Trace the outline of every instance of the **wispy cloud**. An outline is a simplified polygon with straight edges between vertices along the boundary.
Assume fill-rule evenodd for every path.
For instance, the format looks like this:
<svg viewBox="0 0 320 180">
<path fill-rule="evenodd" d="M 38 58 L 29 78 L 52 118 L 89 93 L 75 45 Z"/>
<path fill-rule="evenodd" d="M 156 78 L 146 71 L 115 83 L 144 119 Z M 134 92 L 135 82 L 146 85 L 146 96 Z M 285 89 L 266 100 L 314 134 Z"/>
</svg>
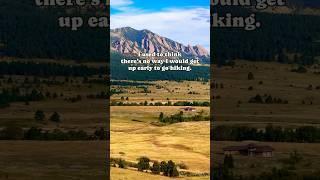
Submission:
<svg viewBox="0 0 320 180">
<path fill-rule="evenodd" d="M 179 42 L 186 44 L 195 45 L 199 44 L 205 47 L 209 50 L 210 44 L 210 12 L 209 8 L 197 7 L 190 7 L 186 8 L 177 8 L 165 9 L 151 12 L 145 11 L 138 11 L 136 8 L 135 11 L 124 11 L 111 15 L 111 28 L 127 27 L 128 26 L 139 30 L 143 29 L 147 29 L 152 31 L 158 34 Z M 128 5 L 126 8 L 131 8 Z M 125 9 L 125 6 L 121 7 Z"/>
</svg>

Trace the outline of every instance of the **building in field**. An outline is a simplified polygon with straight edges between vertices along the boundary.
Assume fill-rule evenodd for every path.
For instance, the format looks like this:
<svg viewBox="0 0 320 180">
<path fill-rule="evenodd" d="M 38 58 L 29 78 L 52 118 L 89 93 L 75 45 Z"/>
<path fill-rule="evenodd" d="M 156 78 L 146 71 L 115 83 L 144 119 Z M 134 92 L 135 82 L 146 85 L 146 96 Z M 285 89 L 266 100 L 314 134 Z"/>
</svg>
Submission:
<svg viewBox="0 0 320 180">
<path fill-rule="evenodd" d="M 252 156 L 269 157 L 273 157 L 273 155 L 274 149 L 270 146 L 264 146 L 253 144 L 247 144 L 249 145 L 237 146 L 230 146 L 223 148 L 224 154 L 227 155 L 233 155 L 237 154 L 245 156 Z"/>
<path fill-rule="evenodd" d="M 196 108 L 189 107 L 185 107 L 180 109 L 183 110 L 187 112 L 191 112 L 196 111 Z"/>
</svg>

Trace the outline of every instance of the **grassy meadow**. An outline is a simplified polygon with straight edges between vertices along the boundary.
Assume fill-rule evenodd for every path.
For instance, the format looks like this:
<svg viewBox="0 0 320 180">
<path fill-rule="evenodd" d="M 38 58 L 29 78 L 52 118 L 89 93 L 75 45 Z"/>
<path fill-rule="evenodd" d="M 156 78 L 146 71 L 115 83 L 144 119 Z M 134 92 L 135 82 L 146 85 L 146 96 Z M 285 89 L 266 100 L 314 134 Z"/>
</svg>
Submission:
<svg viewBox="0 0 320 180">
<path fill-rule="evenodd" d="M 217 83 L 223 83 L 224 89 L 219 88 L 212 91 L 215 97 L 219 96 L 221 98 L 215 98 L 214 103 L 215 109 L 214 109 L 216 124 L 241 124 L 260 127 L 270 123 L 286 127 L 294 127 L 304 125 L 318 126 L 320 122 L 319 115 L 320 117 L 320 75 L 314 73 L 319 71 L 319 67 L 315 66 L 308 68 L 308 72 L 302 73 L 291 72 L 291 70 L 296 69 L 298 65 L 293 65 L 274 63 L 238 61 L 234 67 L 229 67 L 215 68 L 214 76 Z M 249 100 L 258 94 L 262 96 L 266 94 L 278 98 L 288 101 L 288 104 L 266 104 L 248 103 Z M 254 76 L 254 80 L 248 80 L 248 72 L 252 72 Z M 252 86 L 252 90 L 248 89 Z"/>
<path fill-rule="evenodd" d="M 219 84 L 223 84 L 223 88 L 219 87 L 214 89 L 213 93 L 215 97 L 213 102 L 214 106 L 215 126 L 242 126 L 256 128 L 264 131 L 266 126 L 271 124 L 274 126 L 285 128 L 298 128 L 304 126 L 320 127 L 320 77 L 318 73 L 320 69 L 318 65 L 306 66 L 306 72 L 292 72 L 299 67 L 293 64 L 284 64 L 268 62 L 251 62 L 238 60 L 234 66 L 227 66 L 219 68 L 215 68 L 214 77 L 215 83 Z M 238 145 L 246 145 L 252 142 L 258 144 L 272 146 L 275 150 L 272 158 L 252 157 L 238 155 L 234 155 L 234 167 L 232 171 L 234 174 L 247 176 L 258 175 L 264 172 L 271 172 L 273 168 L 284 168 L 299 175 L 303 174 L 306 175 L 319 172 L 320 162 L 320 157 L 319 153 L 320 143 L 263 142 L 251 141 L 214 141 L 212 147 L 213 165 L 217 166 L 224 163 L 223 147 Z M 258 94 L 262 96 L 266 95 L 281 99 L 288 103 L 249 103 L 250 99 Z M 288 159 L 293 151 L 297 151 L 302 158 L 296 165 L 288 163 Z M 254 77 L 249 80 L 248 76 L 251 71 Z"/>
<path fill-rule="evenodd" d="M 20 129 L 26 131 L 32 127 L 41 128 L 43 132 L 57 130 L 65 132 L 70 131 L 77 131 L 81 130 L 90 135 L 96 130 L 103 127 L 105 128 L 107 123 L 107 100 L 100 98 L 88 98 L 87 96 L 93 94 L 98 94 L 107 89 L 106 85 L 101 83 L 90 82 L 90 80 L 99 80 L 103 81 L 103 77 L 96 75 L 88 77 L 89 82 L 84 82 L 85 77 L 77 76 L 65 76 L 59 75 L 55 76 L 19 75 L 0 75 L 0 82 L 1 94 L 4 90 L 19 89 L 21 95 L 29 89 L 36 89 L 44 95 L 43 100 L 37 101 L 20 101 L 10 102 L 9 106 L 0 107 L 0 131 L 8 127 L 18 128 L 20 132 L 12 132 L 11 135 L 15 137 L 15 133 L 21 134 Z M 106 164 L 107 142 L 102 140 L 93 140 L 95 141 L 82 140 L 72 141 L 68 140 L 62 141 L 28 140 L 22 140 L 20 136 L 18 140 L 0 140 L 0 179 L 34 180 L 51 179 L 60 179 L 64 180 L 77 179 L 105 179 L 108 177 L 105 166 Z M 76 66 L 80 64 L 69 61 L 40 60 L 43 63 L 50 63 Z M 35 120 L 35 112 L 41 110 L 45 116 L 42 121 Z M 60 116 L 60 122 L 54 122 L 50 120 L 50 116 L 56 111 Z M 94 64 L 82 64 L 89 67 L 105 67 L 103 63 L 96 63 Z M 20 60 L 16 62 L 28 62 L 32 63 L 36 60 Z M 15 60 L 9 59 L 2 59 L 1 61 L 13 62 Z M 77 96 L 81 96 L 75 101 L 71 101 Z M 38 82 L 34 83 L 35 77 Z"/>
<path fill-rule="evenodd" d="M 212 155 L 214 159 L 213 164 L 215 166 L 222 163 L 224 159 L 224 156 L 222 148 L 228 146 L 233 146 L 242 145 L 250 143 L 255 143 L 259 145 L 267 145 L 272 146 L 275 150 L 272 158 L 256 157 L 251 157 L 236 155 L 233 156 L 234 160 L 234 166 L 233 170 L 234 174 L 246 176 L 255 175 L 259 175 L 265 172 L 272 171 L 273 168 L 287 168 L 292 171 L 298 174 L 302 174 L 307 175 L 313 173 L 319 172 L 320 162 L 320 154 L 319 156 L 320 144 L 318 143 L 288 143 L 264 142 L 246 141 L 242 142 L 224 141 L 217 141 L 213 142 Z M 289 162 L 287 162 L 290 157 L 290 153 L 295 150 L 302 156 L 302 160 L 294 165 Z"/>
<path fill-rule="evenodd" d="M 111 106 L 111 131 L 110 154 L 112 158 L 120 158 L 130 162 L 136 162 L 139 157 L 144 156 L 148 157 L 152 161 L 167 161 L 171 160 L 178 164 L 183 164 L 188 167 L 184 169 L 179 169 L 179 171 L 185 171 L 197 175 L 197 177 L 180 175 L 179 179 L 209 179 L 210 169 L 210 121 L 186 122 L 163 125 L 155 124 L 158 122 L 160 112 L 167 116 L 181 112 L 183 106 L 147 106 Z M 142 103 L 146 101 L 150 103 L 160 102 L 164 103 L 170 101 L 172 102 L 185 101 L 191 102 L 196 101 L 209 101 L 209 84 L 201 82 L 192 82 L 152 81 L 147 87 L 148 93 L 141 92 L 142 87 L 122 86 L 113 86 L 111 87 L 122 91 L 123 93 L 111 96 L 111 101 L 116 102 L 133 103 Z M 168 179 L 164 176 L 155 176 L 150 173 L 139 172 L 133 168 L 121 169 L 114 167 L 111 171 L 111 179 L 119 180 L 122 179 Z M 184 115 L 191 116 L 203 111 L 205 115 L 209 115 L 209 107 L 196 107 L 196 112 L 184 112 Z"/>
<path fill-rule="evenodd" d="M 31 180 L 41 180 L 45 179 L 52 180 L 60 179 L 58 180 L 82 179 L 99 180 L 107 178 L 107 173 L 105 168 L 106 158 L 106 151 L 107 142 L 97 141 L 93 142 L 85 141 L 54 141 L 56 142 L 48 141 L 0 141 L 0 168 L 1 166 L 0 175 L 0 179 Z"/>
</svg>

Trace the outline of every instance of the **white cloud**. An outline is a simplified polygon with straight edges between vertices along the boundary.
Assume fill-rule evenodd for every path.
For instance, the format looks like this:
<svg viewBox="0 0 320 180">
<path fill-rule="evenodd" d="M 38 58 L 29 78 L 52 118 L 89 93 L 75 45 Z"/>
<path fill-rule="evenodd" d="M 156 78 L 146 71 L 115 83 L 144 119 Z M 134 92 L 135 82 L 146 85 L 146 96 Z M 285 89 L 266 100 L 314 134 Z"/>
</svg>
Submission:
<svg viewBox="0 0 320 180">
<path fill-rule="evenodd" d="M 162 36 L 163 36 L 182 43 L 186 45 L 195 45 L 199 44 L 205 47 L 209 50 L 210 44 L 210 10 L 205 8 L 190 8 L 188 9 L 168 9 L 155 12 L 126 13 L 124 12 L 111 15 L 111 28 L 128 27 L 128 26 L 139 30 L 143 29 L 147 29 Z"/>
</svg>

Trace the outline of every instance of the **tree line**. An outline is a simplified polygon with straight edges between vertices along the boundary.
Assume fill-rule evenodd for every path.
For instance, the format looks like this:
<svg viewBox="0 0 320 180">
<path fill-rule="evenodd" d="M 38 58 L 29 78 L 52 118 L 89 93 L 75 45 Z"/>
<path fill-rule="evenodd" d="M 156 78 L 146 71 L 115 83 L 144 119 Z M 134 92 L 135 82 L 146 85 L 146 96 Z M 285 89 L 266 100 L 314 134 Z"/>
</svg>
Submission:
<svg viewBox="0 0 320 180">
<path fill-rule="evenodd" d="M 45 99 L 45 97 L 43 93 L 39 90 L 35 89 L 32 89 L 31 92 L 27 92 L 23 94 L 21 93 L 19 88 L 14 88 L 8 89 L 4 88 L 0 94 L 0 108 L 5 108 L 10 106 L 10 103 L 15 102 L 27 102 L 27 103 L 31 101 L 40 101 Z"/>
<path fill-rule="evenodd" d="M 34 62 L 12 61 L 11 62 L 1 61 L 0 64 L 0 75 L 12 75 L 35 76 L 45 77 L 60 76 L 78 76 L 83 77 L 95 75 L 101 75 L 106 74 L 106 67 L 90 67 L 83 65 L 74 65 L 64 64 L 52 63 L 48 63 L 40 62 L 42 63 Z"/>
<path fill-rule="evenodd" d="M 36 127 L 33 127 L 25 129 L 15 126 L 7 126 L 9 127 L 5 127 L 0 130 L 0 140 L 30 140 L 51 141 L 77 141 L 82 140 L 80 141 L 99 140 L 105 140 L 109 139 L 109 133 L 103 128 L 97 129 L 93 132 L 95 133 L 90 134 L 85 131 L 81 130 L 75 130 L 63 131 L 59 129 L 55 129 L 51 131 Z"/>
<path fill-rule="evenodd" d="M 263 22 L 264 26 L 254 31 L 246 31 L 241 29 L 231 28 L 212 28 L 211 31 L 213 35 L 211 41 L 211 52 L 215 55 L 213 63 L 220 65 L 227 65 L 231 60 L 242 59 L 253 61 L 274 61 L 282 63 L 295 63 L 303 65 L 309 65 L 316 62 L 316 57 L 320 55 L 320 44 L 317 42 L 320 37 L 319 31 L 320 29 L 320 23 L 318 15 L 302 15 L 297 13 L 293 14 L 280 14 L 259 12 L 255 12 L 250 8 L 223 6 L 216 5 L 218 6 L 211 6 L 212 12 L 219 13 L 220 16 L 225 16 L 227 12 L 238 17 L 246 17 L 252 13 L 255 13 L 258 21 Z M 288 53 L 295 53 L 294 57 L 289 57 Z"/>
<path fill-rule="evenodd" d="M 163 112 L 161 112 L 158 118 L 158 119 L 160 123 L 171 124 L 183 122 L 198 121 L 209 121 L 210 119 L 210 117 L 204 115 L 204 111 L 202 111 L 196 114 L 197 115 L 189 116 L 184 116 L 184 115 L 183 111 L 179 111 L 181 112 L 169 116 L 165 116 Z"/>
<path fill-rule="evenodd" d="M 235 141 L 254 140 L 258 141 L 279 142 L 287 142 L 310 143 L 316 143 L 320 142 L 320 128 L 311 126 L 305 126 L 294 128 L 285 128 L 271 125 L 267 125 L 264 129 L 260 129 L 252 127 L 240 126 L 216 126 L 211 129 L 211 140 L 220 141 Z"/>
<path fill-rule="evenodd" d="M 125 102 L 119 101 L 121 102 L 112 101 L 111 104 L 111 106 L 187 106 L 204 107 L 208 107 L 210 106 L 210 102 L 206 101 L 201 102 L 199 101 L 187 102 L 189 101 L 180 101 L 173 103 L 171 101 L 165 102 L 167 103 L 159 102 L 150 102 L 146 101 L 138 103 L 136 102 Z"/>
<path fill-rule="evenodd" d="M 281 164 L 280 168 L 273 167 L 270 172 L 264 171 L 258 174 L 250 173 L 246 175 L 240 175 L 236 174 L 234 170 L 238 165 L 242 166 L 240 162 L 236 164 L 234 159 L 232 155 L 225 155 L 223 163 L 216 165 L 211 168 L 211 180 L 248 180 L 246 179 L 254 180 L 274 180 L 272 179 L 281 180 L 314 180 L 319 179 L 319 172 L 308 173 L 308 174 L 303 173 L 299 174 L 293 170 L 297 170 L 296 165 L 303 163 L 303 156 L 298 151 L 294 150 L 295 151 L 290 152 L 288 157 L 281 159 Z M 254 164 L 250 164 L 251 169 L 257 166 Z"/>
<path fill-rule="evenodd" d="M 171 160 L 167 161 L 161 161 L 160 163 L 157 161 L 151 161 L 150 158 L 146 157 L 147 156 L 142 156 L 137 159 L 138 162 L 136 163 L 129 162 L 124 160 L 120 158 L 111 158 L 110 161 L 110 165 L 114 167 L 124 168 L 131 167 L 136 168 L 138 171 L 145 172 L 151 171 L 152 174 L 161 175 L 171 177 L 177 177 L 179 176 L 179 172 L 177 169 L 178 165 L 176 165 L 176 163 Z"/>
<path fill-rule="evenodd" d="M 177 71 L 168 71 L 164 72 L 160 71 L 153 71 L 149 72 L 145 71 L 139 71 L 131 72 L 133 71 L 128 71 L 128 65 L 119 63 L 121 62 L 119 61 L 124 58 L 121 54 L 111 53 L 111 58 L 112 62 L 110 66 L 111 72 L 111 79 L 114 80 L 126 80 L 147 81 L 166 80 L 170 80 L 177 81 L 181 80 L 200 81 L 208 81 L 210 77 L 210 67 L 208 66 L 194 66 L 192 67 L 192 71 L 188 72 L 184 71 L 175 72 Z"/>
<path fill-rule="evenodd" d="M 109 36 L 109 28 L 92 28 L 84 24 L 84 26 L 75 31 L 68 30 L 61 28 L 57 22 L 58 17 L 82 17 L 85 21 L 88 17 L 95 16 L 104 16 L 108 13 L 109 8 L 103 9 L 94 9 L 96 10 L 84 9 L 80 10 L 75 8 L 66 7 L 42 8 L 35 5 L 34 2 L 27 2 L 23 0 L 18 0 L 14 1 L 0 2 L 0 11 L 2 12 L 0 16 L 0 43 L 4 43 L 4 47 L 0 51 L 4 55 L 8 56 L 26 58 L 37 58 L 60 59 L 70 59 L 78 61 L 96 61 L 105 62 L 108 56 Z"/>
<path fill-rule="evenodd" d="M 267 104 L 288 104 L 289 102 L 288 100 L 277 97 L 273 97 L 270 95 L 266 95 L 268 94 L 263 95 L 263 96 L 259 94 L 258 94 L 255 96 L 250 98 L 248 102 L 250 103 Z"/>
</svg>

